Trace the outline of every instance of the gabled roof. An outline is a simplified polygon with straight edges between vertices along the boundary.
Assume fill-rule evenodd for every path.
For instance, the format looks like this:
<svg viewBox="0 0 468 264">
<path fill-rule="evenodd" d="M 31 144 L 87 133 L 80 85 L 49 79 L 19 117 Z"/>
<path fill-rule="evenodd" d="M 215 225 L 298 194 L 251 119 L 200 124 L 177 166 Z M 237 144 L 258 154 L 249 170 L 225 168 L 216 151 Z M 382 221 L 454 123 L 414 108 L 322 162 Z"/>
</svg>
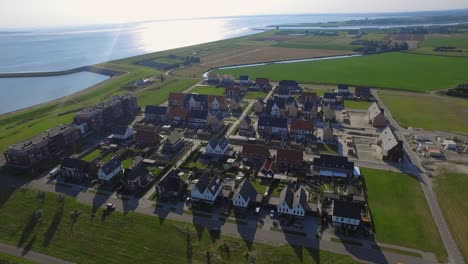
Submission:
<svg viewBox="0 0 468 264">
<path fill-rule="evenodd" d="M 248 81 L 249 80 L 249 76 L 247 75 L 241 75 L 239 78 L 239 80 L 244 81 Z"/>
<path fill-rule="evenodd" d="M 280 86 L 277 93 L 280 95 L 288 95 L 289 97 L 290 93 L 290 89 L 289 91 L 288 87 Z"/>
<path fill-rule="evenodd" d="M 71 169 L 75 172 L 79 172 L 83 173 L 88 171 L 89 167 L 90 164 L 88 162 L 78 159 L 70 158 L 66 157 L 68 158 L 64 158 L 61 163 L 61 168 L 64 168 Z"/>
<path fill-rule="evenodd" d="M 224 96 L 210 95 L 208 95 L 208 104 L 210 104 L 211 105 L 214 101 L 216 99 L 220 105 L 225 105 L 227 104 L 226 99 Z"/>
<path fill-rule="evenodd" d="M 147 176 L 150 173 L 146 167 L 143 163 L 141 163 L 135 167 L 128 175 L 126 175 L 125 179 L 130 181 L 137 180 L 140 178 Z"/>
<path fill-rule="evenodd" d="M 252 122 L 252 120 L 249 115 L 245 115 L 243 121 L 248 125 L 250 125 Z"/>
<path fill-rule="evenodd" d="M 219 121 L 223 121 L 224 120 L 224 116 L 221 112 L 217 112 L 215 116 L 215 118 Z"/>
<path fill-rule="evenodd" d="M 245 157 L 249 158 L 266 159 L 270 156 L 270 153 L 268 147 L 261 145 L 253 145 L 247 144 L 249 145 L 244 145 L 242 151 L 242 156 Z"/>
<path fill-rule="evenodd" d="M 314 131 L 314 125 L 312 121 L 310 120 L 303 120 L 295 119 L 297 120 L 293 120 L 290 127 L 291 130 L 300 130 L 312 132 Z"/>
<path fill-rule="evenodd" d="M 399 142 L 390 127 L 387 126 L 381 133 L 379 137 L 379 141 L 381 142 L 382 153 L 385 155 L 386 154 L 393 148 L 399 144 Z"/>
<path fill-rule="evenodd" d="M 314 158 L 313 162 L 313 166 L 315 167 L 319 167 L 333 169 L 337 169 L 353 171 L 354 169 L 354 162 L 349 162 L 347 157 L 323 154 L 318 158 Z"/>
<path fill-rule="evenodd" d="M 289 186 L 288 185 L 283 188 L 283 189 L 280 193 L 279 199 L 280 203 L 283 201 L 287 204 L 289 208 L 292 208 L 293 206 L 294 198 L 294 194 Z"/>
<path fill-rule="evenodd" d="M 157 185 L 162 187 L 166 191 L 172 191 L 174 192 L 179 191 L 179 187 L 182 181 L 181 177 L 177 175 L 179 174 L 173 169 L 167 173 L 161 180 Z"/>
<path fill-rule="evenodd" d="M 310 101 L 308 101 L 304 103 L 303 110 L 307 111 L 311 111 L 315 106 L 315 103 Z"/>
<path fill-rule="evenodd" d="M 261 173 L 266 174 L 272 177 L 274 176 L 276 170 L 276 166 L 274 162 L 272 160 L 268 159 L 266 159 L 262 166 L 260 170 Z"/>
<path fill-rule="evenodd" d="M 337 97 L 337 93 L 335 93 L 325 92 L 324 94 L 324 98 L 327 99 L 336 99 Z"/>
<path fill-rule="evenodd" d="M 198 180 L 195 185 L 196 188 L 198 189 L 200 193 L 204 193 L 205 191 L 205 190 L 210 182 L 209 180 L 209 176 L 207 174 L 203 174 Z"/>
<path fill-rule="evenodd" d="M 208 111 L 204 110 L 190 110 L 188 116 L 188 118 L 197 119 L 201 119 L 206 120 L 208 116 Z"/>
<path fill-rule="evenodd" d="M 371 96 L 370 87 L 356 87 L 355 90 L 355 94 L 359 96 L 363 95 L 367 96 Z"/>
<path fill-rule="evenodd" d="M 192 99 L 196 101 L 196 102 L 205 103 L 208 101 L 208 96 L 203 94 L 187 94 L 185 99 L 187 102 Z"/>
<path fill-rule="evenodd" d="M 295 87 L 298 87 L 298 83 L 296 81 L 292 80 L 283 80 L 279 82 L 279 86 Z"/>
<path fill-rule="evenodd" d="M 292 207 L 296 207 L 299 203 L 304 210 L 305 210 L 307 205 L 307 195 L 302 187 L 300 187 L 294 194 Z"/>
<path fill-rule="evenodd" d="M 338 84 L 338 90 L 348 90 L 349 88 L 350 87 L 346 84 Z"/>
<path fill-rule="evenodd" d="M 236 190 L 234 194 L 235 195 L 239 195 L 241 196 L 246 200 L 250 198 L 251 201 L 255 201 L 257 194 L 257 192 L 252 184 L 249 179 L 250 178 L 245 178 L 239 185 Z"/>
<path fill-rule="evenodd" d="M 361 220 L 362 205 L 358 203 L 351 202 L 339 200 L 334 200 L 333 203 L 333 211 L 332 216 L 342 217 Z"/>
<path fill-rule="evenodd" d="M 207 188 L 206 189 L 214 195 L 217 191 L 218 189 L 222 187 L 223 183 L 223 179 L 221 177 L 217 176 L 216 176 L 214 177 L 213 177 L 207 186 Z"/>
<path fill-rule="evenodd" d="M 169 95 L 168 100 L 171 101 L 175 100 L 176 101 L 185 101 L 186 95 L 185 93 L 171 92 Z"/>
<path fill-rule="evenodd" d="M 214 137 L 208 142 L 208 146 L 209 144 L 211 148 L 214 149 L 219 145 L 221 149 L 223 149 L 230 144 L 226 136 L 224 136 L 220 138 Z"/>
<path fill-rule="evenodd" d="M 303 151 L 298 150 L 286 149 L 278 149 L 277 152 L 276 161 L 279 162 L 291 163 L 298 164 L 302 164 L 303 160 Z"/>
<path fill-rule="evenodd" d="M 266 110 L 267 112 L 271 112 L 272 107 L 275 105 L 280 109 L 284 110 L 286 107 L 286 102 L 285 100 L 277 99 L 269 99 L 267 102 Z"/>
<path fill-rule="evenodd" d="M 314 92 L 302 92 L 300 96 L 301 101 L 305 102 L 308 101 L 316 100 L 317 96 L 318 95 Z"/>
<path fill-rule="evenodd" d="M 267 78 L 256 78 L 255 83 L 260 85 L 264 85 L 269 84 L 269 79 Z"/>
<path fill-rule="evenodd" d="M 372 119 L 376 117 L 380 114 L 382 113 L 382 111 L 379 107 L 375 101 L 374 103 L 372 103 L 368 109 L 369 114 L 369 118 Z"/>
<path fill-rule="evenodd" d="M 266 116 L 261 116 L 258 121 L 258 125 L 261 126 L 271 127 L 286 128 L 287 130 L 288 126 L 288 122 L 287 118 L 276 117 Z"/>
<path fill-rule="evenodd" d="M 123 126 L 119 126 L 117 127 L 113 127 L 112 130 L 112 134 L 119 135 L 125 135 L 127 130 L 130 127 Z"/>
<path fill-rule="evenodd" d="M 185 118 L 187 115 L 187 109 L 183 107 L 169 107 L 169 109 L 167 113 L 167 115 L 169 118 L 176 117 L 181 117 Z"/>
<path fill-rule="evenodd" d="M 167 111 L 168 108 L 164 106 L 159 106 L 147 105 L 145 108 L 145 114 L 151 114 L 164 115 L 168 112 Z"/>
<path fill-rule="evenodd" d="M 102 166 L 101 169 L 106 175 L 108 175 L 115 170 L 120 167 L 121 167 L 121 164 L 118 158 L 116 157 L 113 158 Z"/>
</svg>

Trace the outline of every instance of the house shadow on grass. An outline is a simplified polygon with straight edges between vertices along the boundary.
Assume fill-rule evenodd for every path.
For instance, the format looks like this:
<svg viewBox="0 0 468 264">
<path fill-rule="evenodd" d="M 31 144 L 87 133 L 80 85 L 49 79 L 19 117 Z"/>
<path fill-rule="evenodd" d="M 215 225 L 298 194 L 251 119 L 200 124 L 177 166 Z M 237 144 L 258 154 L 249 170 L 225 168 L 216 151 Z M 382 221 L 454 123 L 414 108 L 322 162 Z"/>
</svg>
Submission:
<svg viewBox="0 0 468 264">
<path fill-rule="evenodd" d="M 127 200 L 127 198 L 121 198 L 123 211 L 125 215 L 132 211 L 134 211 L 139 205 L 139 200 L 136 198 L 132 196 L 129 196 Z"/>
<path fill-rule="evenodd" d="M 97 212 L 101 206 L 105 204 L 112 195 L 112 193 L 113 192 L 109 191 L 109 188 L 103 185 L 99 185 L 99 186 L 95 191 L 95 192 L 92 203 L 92 218 L 94 218 L 95 217 Z"/>
</svg>

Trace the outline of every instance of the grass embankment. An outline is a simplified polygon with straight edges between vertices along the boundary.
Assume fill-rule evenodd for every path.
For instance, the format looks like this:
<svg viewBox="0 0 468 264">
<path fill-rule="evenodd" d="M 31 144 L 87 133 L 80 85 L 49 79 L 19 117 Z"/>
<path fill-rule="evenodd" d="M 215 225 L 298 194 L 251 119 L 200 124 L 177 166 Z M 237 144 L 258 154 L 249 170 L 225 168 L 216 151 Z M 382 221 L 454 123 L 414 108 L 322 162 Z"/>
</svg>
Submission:
<svg viewBox="0 0 468 264">
<path fill-rule="evenodd" d="M 375 55 L 341 59 L 283 64 L 272 64 L 252 67 L 218 70 L 223 74 L 229 73 L 236 76 L 243 75 L 248 75 L 252 78 L 265 77 L 276 81 L 284 79 L 293 79 L 301 83 L 325 83 L 336 84 L 343 83 L 353 85 L 365 85 L 375 87 L 390 88 L 421 92 L 453 87 L 460 83 L 468 80 L 468 72 L 464 69 L 468 68 L 468 58 L 463 58 L 423 55 L 407 53 L 387 53 Z"/>
<path fill-rule="evenodd" d="M 218 88 L 215 86 L 198 86 L 196 87 L 189 92 L 194 93 L 195 93 L 207 95 L 217 95 L 221 96 L 224 95 L 224 88 Z"/>
<path fill-rule="evenodd" d="M 376 239 L 381 242 L 386 243 L 433 252 L 435 253 L 439 261 L 447 261 L 447 254 L 430 211 L 418 180 L 408 175 L 400 173 L 363 168 L 361 169 L 367 189 L 369 207 L 370 207 L 375 230 Z"/>
<path fill-rule="evenodd" d="M 389 109 L 394 119 L 405 127 L 412 127 L 423 128 L 427 130 L 434 130 L 455 132 L 468 134 L 468 119 L 465 117 L 468 112 L 468 100 L 456 99 L 450 97 L 425 95 L 421 94 L 397 92 L 383 91 L 379 91 L 378 93 L 383 102 Z"/>
<path fill-rule="evenodd" d="M 119 212 L 114 212 L 103 218 L 103 209 L 98 210 L 95 217 L 92 217 L 92 207 L 79 203 L 74 199 L 67 197 L 63 203 L 58 202 L 56 194 L 46 192 L 43 199 L 38 196 L 36 191 L 23 189 L 13 192 L 5 203 L 7 197 L 3 197 L 0 209 L 0 227 L 0 240 L 10 244 L 22 247 L 27 246 L 32 250 L 79 263 L 155 263 L 232 263 L 247 262 L 246 256 L 251 258 L 255 263 L 323 263 L 332 261 L 342 263 L 356 263 L 348 256 L 344 256 L 308 248 L 286 246 L 276 247 L 257 243 L 253 243 L 251 252 L 242 240 L 223 236 L 219 237 L 219 233 L 210 233 L 205 228 L 191 224 L 159 219 L 155 216 L 149 216 L 131 212 L 126 215 Z M 36 220 L 32 216 L 38 208 L 42 208 L 42 216 Z M 79 210 L 81 214 L 74 223 L 71 214 L 75 210 Z"/>
<path fill-rule="evenodd" d="M 437 193 L 438 201 L 453 236 L 466 262 L 468 263 L 468 231 L 465 225 L 468 221 L 468 175 L 465 174 L 453 173 L 446 171 L 436 177 L 436 185 L 435 189 Z"/>
</svg>

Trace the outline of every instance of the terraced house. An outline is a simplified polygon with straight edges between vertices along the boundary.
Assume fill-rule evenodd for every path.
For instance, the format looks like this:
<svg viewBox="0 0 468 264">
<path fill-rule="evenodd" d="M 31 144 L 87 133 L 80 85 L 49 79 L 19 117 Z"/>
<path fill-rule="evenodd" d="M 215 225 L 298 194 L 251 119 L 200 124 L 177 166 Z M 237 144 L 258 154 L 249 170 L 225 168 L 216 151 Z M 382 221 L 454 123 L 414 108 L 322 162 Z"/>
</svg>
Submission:
<svg viewBox="0 0 468 264">
<path fill-rule="evenodd" d="M 291 217 L 304 218 L 308 205 L 307 204 L 307 195 L 301 186 L 294 193 L 288 185 L 281 191 L 277 208 L 278 213 Z"/>
<path fill-rule="evenodd" d="M 192 200 L 208 204 L 214 204 L 220 193 L 223 185 L 223 181 L 221 177 L 217 176 L 214 177 L 210 180 L 208 175 L 204 174 L 199 179 L 197 183 L 196 183 L 191 191 Z"/>
</svg>

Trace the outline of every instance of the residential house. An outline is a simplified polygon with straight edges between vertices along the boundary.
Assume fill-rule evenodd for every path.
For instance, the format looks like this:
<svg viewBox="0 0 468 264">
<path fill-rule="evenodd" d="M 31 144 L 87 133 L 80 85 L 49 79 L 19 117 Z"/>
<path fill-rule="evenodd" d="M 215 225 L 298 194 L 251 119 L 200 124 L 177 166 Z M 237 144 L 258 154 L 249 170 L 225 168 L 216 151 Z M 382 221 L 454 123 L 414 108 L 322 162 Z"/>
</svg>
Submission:
<svg viewBox="0 0 468 264">
<path fill-rule="evenodd" d="M 287 109 L 288 117 L 297 117 L 299 112 L 299 107 L 296 101 L 297 100 L 293 100 L 292 102 L 287 105 Z"/>
<path fill-rule="evenodd" d="M 194 129 L 204 128 L 207 126 L 208 122 L 208 111 L 206 110 L 189 110 L 187 120 L 187 126 Z"/>
<path fill-rule="evenodd" d="M 119 127 L 114 127 L 112 130 L 112 134 L 107 138 L 111 140 L 112 143 L 124 144 L 127 144 L 133 140 L 133 136 L 134 132 L 132 128 L 127 126 L 117 126 Z"/>
<path fill-rule="evenodd" d="M 336 115 L 335 110 L 332 109 L 330 105 L 327 105 L 323 110 L 323 121 L 326 122 L 335 121 L 336 119 Z"/>
<path fill-rule="evenodd" d="M 222 96 L 208 95 L 208 110 L 213 111 L 227 111 L 228 109 L 228 103 L 226 97 Z"/>
<path fill-rule="evenodd" d="M 363 209 L 362 204 L 347 201 L 339 200 L 332 200 L 332 221 L 333 227 L 342 229 L 346 230 L 350 230 L 354 231 L 359 227 L 362 217 L 362 213 Z"/>
<path fill-rule="evenodd" d="M 162 152 L 170 154 L 175 155 L 179 154 L 181 150 L 185 147 L 185 143 L 184 139 L 181 134 L 175 131 L 168 136 L 164 142 L 162 148 Z"/>
<path fill-rule="evenodd" d="M 209 72 L 207 78 L 204 82 L 208 85 L 217 85 L 219 84 L 221 79 L 220 78 L 219 74 L 213 72 Z"/>
<path fill-rule="evenodd" d="M 315 119 L 317 118 L 318 112 L 318 108 L 317 103 L 314 99 L 314 101 L 308 101 L 303 104 L 301 113 L 302 117 L 314 120 Z"/>
<path fill-rule="evenodd" d="M 242 153 L 241 155 L 244 161 L 248 162 L 253 163 L 259 164 L 270 157 L 270 153 L 268 147 L 267 147 L 263 145 L 252 145 L 248 144 L 243 146 Z"/>
<path fill-rule="evenodd" d="M 172 169 L 157 183 L 156 188 L 156 194 L 158 199 L 165 200 L 170 200 L 180 198 L 183 193 L 186 187 L 186 185 L 179 175 L 177 170 Z"/>
<path fill-rule="evenodd" d="M 208 106 L 208 96 L 203 94 L 187 94 L 185 99 L 186 101 L 186 105 L 189 109 L 190 110 L 206 110 Z"/>
<path fill-rule="evenodd" d="M 276 162 L 277 166 L 278 166 L 286 168 L 296 168 L 298 169 L 302 168 L 303 164 L 303 151 L 299 150 L 287 149 L 278 149 L 277 152 L 276 158 Z"/>
<path fill-rule="evenodd" d="M 277 93 L 279 98 L 289 98 L 291 94 L 291 92 L 289 88 L 284 86 L 277 88 Z"/>
<path fill-rule="evenodd" d="M 185 107 L 181 107 L 176 106 L 172 107 L 169 107 L 167 114 L 167 120 L 169 124 L 176 126 L 184 126 L 186 122 L 188 112 L 186 108 Z"/>
<path fill-rule="evenodd" d="M 241 110 L 241 102 L 242 100 L 240 96 L 235 96 L 234 98 L 230 99 L 229 109 L 232 111 L 237 111 Z"/>
<path fill-rule="evenodd" d="M 242 85 L 250 85 L 251 83 L 249 76 L 245 75 L 241 75 L 240 77 L 239 75 L 239 83 Z"/>
<path fill-rule="evenodd" d="M 13 167 L 24 168 L 28 168 L 37 164 L 45 160 L 52 159 L 57 160 L 64 156 L 75 146 L 81 138 L 80 129 L 71 124 L 62 124 L 36 135 L 29 139 L 22 141 L 10 146 L 4 153 L 4 156 L 6 161 L 6 165 Z"/>
<path fill-rule="evenodd" d="M 346 178 L 351 179 L 354 175 L 354 162 L 348 161 L 348 157 L 331 155 L 325 154 L 321 154 L 319 158 L 314 158 L 313 163 L 313 173 L 322 177 L 329 177 Z"/>
<path fill-rule="evenodd" d="M 216 130 L 221 129 L 224 125 L 224 116 L 222 112 L 210 112 L 208 116 L 208 126 L 211 127 L 212 130 Z"/>
<path fill-rule="evenodd" d="M 336 93 L 329 92 L 325 92 L 323 98 L 323 100 L 324 104 L 331 105 L 333 105 L 337 103 L 338 101 L 338 94 Z"/>
<path fill-rule="evenodd" d="M 273 98 L 268 100 L 266 105 L 265 112 L 272 116 L 277 117 L 282 117 L 286 116 L 286 100 L 277 98 Z"/>
<path fill-rule="evenodd" d="M 257 194 L 256 190 L 250 181 L 249 178 L 245 178 L 239 185 L 235 191 L 232 199 L 233 205 L 237 208 L 243 208 L 243 209 L 247 208 L 255 202 Z"/>
<path fill-rule="evenodd" d="M 226 74 L 221 76 L 221 84 L 225 86 L 225 87 L 234 85 L 235 84 L 235 80 L 233 76 L 228 74 Z"/>
<path fill-rule="evenodd" d="M 80 159 L 70 158 L 67 157 L 62 160 L 60 168 L 61 175 L 62 177 L 76 181 L 81 181 L 90 177 L 90 171 L 91 167 L 89 163 Z"/>
<path fill-rule="evenodd" d="M 276 164 L 269 158 L 265 160 L 260 170 L 259 171 L 259 176 L 268 177 L 272 179 L 276 172 Z"/>
<path fill-rule="evenodd" d="M 304 104 L 308 102 L 316 102 L 317 100 L 317 94 L 314 92 L 302 92 L 299 98 L 299 102 L 302 104 Z"/>
<path fill-rule="evenodd" d="M 241 87 L 237 86 L 229 86 L 225 88 L 225 92 L 224 93 L 225 97 L 231 99 L 235 97 L 241 96 L 242 95 L 242 91 Z"/>
<path fill-rule="evenodd" d="M 149 185 L 152 181 L 153 177 L 152 173 L 145 167 L 147 166 L 142 163 L 141 163 L 131 170 L 131 172 L 125 175 L 122 180 L 123 185 L 126 189 L 131 191 L 135 191 L 143 189 Z"/>
<path fill-rule="evenodd" d="M 148 105 L 145 107 L 145 111 L 144 118 L 145 120 L 154 122 L 159 123 L 163 123 L 167 120 L 166 116 L 167 116 L 168 107 L 164 106 L 158 106 Z"/>
<path fill-rule="evenodd" d="M 256 78 L 255 83 L 260 89 L 269 90 L 271 87 L 270 80 L 267 78 Z"/>
<path fill-rule="evenodd" d="M 292 80 L 281 80 L 278 85 L 278 89 L 285 88 L 289 90 L 292 94 L 296 94 L 300 92 L 301 90 L 298 83 L 296 81 Z"/>
<path fill-rule="evenodd" d="M 264 116 L 260 116 L 258 122 L 257 126 L 257 130 L 260 135 L 264 137 L 271 137 L 286 138 L 288 134 L 288 122 L 287 118 L 278 117 Z"/>
<path fill-rule="evenodd" d="M 332 125 L 328 122 L 326 123 L 325 123 L 323 128 L 322 131 L 322 142 L 326 144 L 336 144 L 337 142 L 337 138 L 334 134 L 334 130 Z"/>
<path fill-rule="evenodd" d="M 168 100 L 168 104 L 170 108 L 173 107 L 185 107 L 186 103 L 186 95 L 188 94 L 176 92 L 171 92 L 169 95 Z"/>
<path fill-rule="evenodd" d="M 123 170 L 123 167 L 121 163 L 117 157 L 114 157 L 106 163 L 99 168 L 98 172 L 98 176 L 99 180 L 105 181 L 108 182 L 113 180 L 117 176 L 121 174 Z"/>
<path fill-rule="evenodd" d="M 368 122 L 375 127 L 382 127 L 386 126 L 387 122 L 384 115 L 384 110 L 380 108 L 376 102 L 375 102 L 371 104 L 371 105 L 368 109 Z"/>
<path fill-rule="evenodd" d="M 281 192 L 279 198 L 277 209 L 277 212 L 282 215 L 287 215 L 292 218 L 292 217 L 303 218 L 305 214 L 308 207 L 307 202 L 307 195 L 303 188 L 301 187 L 297 190 L 294 193 L 288 185 Z"/>
<path fill-rule="evenodd" d="M 376 144 L 379 145 L 381 149 L 381 156 L 383 160 L 390 161 L 402 161 L 404 157 L 403 141 L 396 138 L 395 134 L 393 132 L 390 127 L 387 127 L 381 132 Z"/>
<path fill-rule="evenodd" d="M 134 139 L 135 145 L 140 146 L 155 146 L 159 144 L 161 140 L 161 137 L 158 132 L 158 127 L 155 126 L 150 124 L 137 124 L 133 126 L 134 134 Z"/>
<path fill-rule="evenodd" d="M 372 97 L 371 91 L 369 87 L 356 87 L 355 90 L 355 97 L 367 100 L 368 99 Z"/>
<path fill-rule="evenodd" d="M 265 103 L 263 99 L 262 98 L 258 98 L 254 105 L 254 112 L 257 114 L 262 113 L 264 110 Z"/>
<path fill-rule="evenodd" d="M 212 138 L 205 147 L 205 154 L 209 155 L 220 156 L 226 156 L 229 154 L 230 148 L 229 142 L 226 136 L 224 136 L 220 138 L 214 137 Z"/>
<path fill-rule="evenodd" d="M 309 120 L 304 120 L 296 119 L 291 122 L 290 129 L 290 138 L 297 141 L 308 140 L 312 139 L 314 134 L 314 125 L 313 121 Z"/>
<path fill-rule="evenodd" d="M 350 91 L 349 90 L 349 86 L 345 84 L 338 84 L 337 90 L 337 94 L 344 98 L 350 97 L 351 95 Z"/>
<path fill-rule="evenodd" d="M 205 174 L 200 177 L 191 191 L 191 196 L 193 201 L 201 202 L 209 204 L 214 204 L 222 189 L 223 185 L 223 179 L 218 176 L 213 177 L 210 181 L 209 176 Z"/>
<path fill-rule="evenodd" d="M 239 135 L 246 136 L 251 136 L 253 135 L 255 131 L 254 129 L 253 122 L 249 115 L 245 115 L 243 119 L 240 121 L 239 134 Z"/>
</svg>

